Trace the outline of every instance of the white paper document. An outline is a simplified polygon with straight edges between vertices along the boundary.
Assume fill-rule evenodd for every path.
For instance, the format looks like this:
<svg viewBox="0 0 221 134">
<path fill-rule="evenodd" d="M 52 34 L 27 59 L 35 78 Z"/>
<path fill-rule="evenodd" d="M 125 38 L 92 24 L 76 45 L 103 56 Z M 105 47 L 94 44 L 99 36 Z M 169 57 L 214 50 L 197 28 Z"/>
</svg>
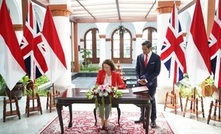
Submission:
<svg viewBox="0 0 221 134">
<path fill-rule="evenodd" d="M 145 86 L 139 86 L 141 87 L 136 87 L 132 88 L 132 92 L 135 93 L 144 92 L 150 90 Z"/>
</svg>

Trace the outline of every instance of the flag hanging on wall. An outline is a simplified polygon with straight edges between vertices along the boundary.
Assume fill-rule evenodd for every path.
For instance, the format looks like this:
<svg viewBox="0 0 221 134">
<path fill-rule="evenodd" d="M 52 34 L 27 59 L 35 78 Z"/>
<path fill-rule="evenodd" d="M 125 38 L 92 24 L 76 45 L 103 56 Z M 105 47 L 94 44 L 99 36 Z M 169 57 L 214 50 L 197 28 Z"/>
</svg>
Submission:
<svg viewBox="0 0 221 134">
<path fill-rule="evenodd" d="M 46 74 L 46 75 L 50 80 L 53 84 L 67 69 L 66 65 L 66 61 L 62 46 L 60 42 L 52 16 L 51 12 L 48 6 L 47 7 L 42 31 L 42 35 L 44 42 L 46 50 L 46 61 L 49 69 Z"/>
<path fill-rule="evenodd" d="M 6 82 L 7 85 L 10 90 L 12 90 L 16 83 L 26 74 L 25 72 L 25 68 L 24 61 L 22 57 L 22 53 L 14 30 L 12 22 L 10 17 L 9 12 L 7 8 L 5 0 L 3 0 L 2 3 L 0 13 L 0 73 Z"/>
<path fill-rule="evenodd" d="M 214 85 L 218 88 L 220 89 L 221 87 L 221 71 L 220 73 L 221 67 L 221 0 L 219 0 L 217 10 L 215 14 L 214 21 L 212 29 L 210 36 L 209 44 L 212 67 L 212 71 L 214 75 Z"/>
<path fill-rule="evenodd" d="M 23 56 L 25 63 L 27 73 L 30 79 L 34 81 L 37 78 L 45 74 L 48 69 L 46 62 L 43 55 L 45 54 L 45 51 L 43 42 L 41 36 L 39 25 L 34 16 L 34 12 L 32 4 L 32 2 L 29 2 L 28 13 L 28 15 L 26 19 L 26 22 L 24 30 L 23 38 L 20 46 L 21 46 Z"/>
<path fill-rule="evenodd" d="M 171 13 L 171 17 L 169 21 L 169 25 L 167 29 L 165 41 L 164 42 L 161 51 L 161 56 L 160 54 L 161 59 L 169 72 L 169 76 L 173 78 L 173 82 L 174 84 L 179 81 L 183 79 L 183 73 L 186 73 L 186 67 L 185 52 L 186 46 L 183 39 L 182 31 L 179 19 L 178 18 L 178 12 L 175 2 L 173 5 L 173 9 Z"/>
<path fill-rule="evenodd" d="M 187 68 L 187 72 L 189 77 L 190 84 L 194 87 L 195 87 L 206 79 L 206 78 L 210 76 L 211 72 L 211 65 L 210 58 L 208 41 L 203 18 L 202 11 L 200 3 L 200 0 L 196 0 L 196 3 L 193 17 L 190 29 L 187 46 L 186 53 Z"/>
</svg>

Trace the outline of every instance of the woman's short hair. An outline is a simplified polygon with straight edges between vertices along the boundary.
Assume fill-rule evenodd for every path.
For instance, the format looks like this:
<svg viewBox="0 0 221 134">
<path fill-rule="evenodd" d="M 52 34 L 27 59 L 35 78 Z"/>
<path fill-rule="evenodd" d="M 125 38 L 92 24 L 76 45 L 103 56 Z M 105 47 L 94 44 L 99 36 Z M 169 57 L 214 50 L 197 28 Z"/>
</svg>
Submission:
<svg viewBox="0 0 221 134">
<path fill-rule="evenodd" d="M 112 71 L 115 70 L 116 70 L 116 69 L 115 65 L 113 61 L 109 59 L 106 59 L 102 64 L 102 70 L 103 68 L 104 63 L 105 64 L 109 65 Z"/>
</svg>

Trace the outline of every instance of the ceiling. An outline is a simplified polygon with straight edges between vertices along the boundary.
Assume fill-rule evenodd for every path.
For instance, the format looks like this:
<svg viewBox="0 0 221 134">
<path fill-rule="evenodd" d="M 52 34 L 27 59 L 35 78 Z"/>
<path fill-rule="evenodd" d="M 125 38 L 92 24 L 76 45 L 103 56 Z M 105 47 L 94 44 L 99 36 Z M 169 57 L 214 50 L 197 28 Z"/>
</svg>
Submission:
<svg viewBox="0 0 221 134">
<path fill-rule="evenodd" d="M 160 1 L 158 0 L 71 0 L 70 7 L 71 5 L 71 19 L 79 23 L 83 23 L 102 22 L 130 22 L 149 21 L 156 21 L 158 12 L 157 9 L 157 1 Z M 179 7 L 180 10 L 185 9 L 190 6 L 192 5 L 192 3 L 196 0 L 178 0 L 182 3 Z M 33 0 L 33 1 L 38 3 L 38 4 L 46 6 L 49 2 L 48 1 L 50 0 Z M 175 1 L 173 0 L 159 0 L 162 1 Z"/>
</svg>

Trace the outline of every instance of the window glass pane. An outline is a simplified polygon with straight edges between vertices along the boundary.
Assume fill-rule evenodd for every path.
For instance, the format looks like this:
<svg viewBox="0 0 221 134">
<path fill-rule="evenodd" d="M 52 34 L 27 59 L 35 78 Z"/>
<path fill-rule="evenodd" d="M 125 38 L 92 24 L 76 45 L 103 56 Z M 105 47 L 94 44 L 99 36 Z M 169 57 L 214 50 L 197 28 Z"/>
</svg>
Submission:
<svg viewBox="0 0 221 134">
<path fill-rule="evenodd" d="M 120 58 L 120 44 L 119 33 L 117 30 L 114 34 L 113 39 L 113 57 L 116 58 Z"/>
<path fill-rule="evenodd" d="M 96 58 L 100 58 L 100 40 L 98 30 L 96 32 Z"/>
<path fill-rule="evenodd" d="M 153 52 L 157 53 L 157 32 L 155 31 L 153 31 L 152 36 L 152 48 Z"/>
<path fill-rule="evenodd" d="M 89 31 L 86 36 L 86 49 L 91 52 L 90 56 L 88 57 L 92 58 L 92 31 Z"/>
<path fill-rule="evenodd" d="M 120 58 L 120 50 L 114 50 L 113 53 L 113 57 L 116 58 Z"/>
<path fill-rule="evenodd" d="M 125 32 L 124 35 L 124 45 L 123 49 L 124 47 L 123 53 L 124 51 L 123 58 L 130 58 L 131 53 L 130 52 L 130 34 L 127 32 Z"/>
<path fill-rule="evenodd" d="M 96 50 L 97 58 L 100 58 L 100 49 L 98 49 Z"/>
</svg>

